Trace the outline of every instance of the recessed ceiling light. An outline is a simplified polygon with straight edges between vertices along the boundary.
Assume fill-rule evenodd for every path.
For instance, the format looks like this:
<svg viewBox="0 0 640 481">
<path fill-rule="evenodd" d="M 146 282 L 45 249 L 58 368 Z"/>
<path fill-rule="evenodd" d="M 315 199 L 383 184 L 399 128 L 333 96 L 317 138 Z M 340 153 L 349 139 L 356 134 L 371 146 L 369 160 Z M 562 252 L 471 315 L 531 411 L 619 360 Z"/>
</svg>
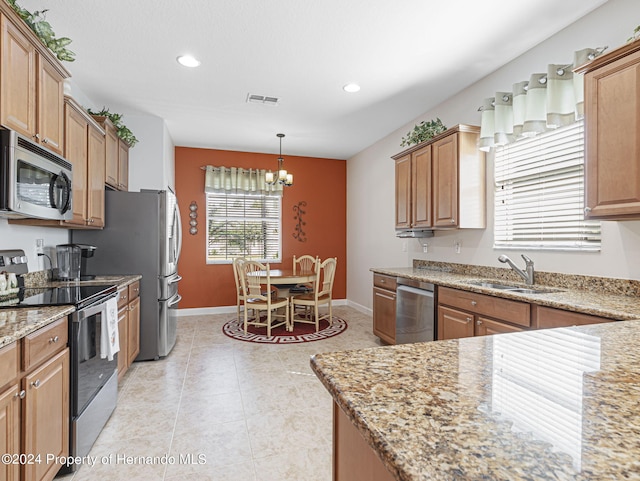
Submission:
<svg viewBox="0 0 640 481">
<path fill-rule="evenodd" d="M 343 86 L 343 90 L 350 93 L 354 93 L 359 91 L 360 90 L 360 86 L 358 84 L 354 83 L 350 83 Z"/>
<path fill-rule="evenodd" d="M 177 57 L 177 62 L 182 65 L 186 67 L 196 67 L 200 66 L 201 62 L 194 57 L 189 55 L 184 55 Z"/>
</svg>

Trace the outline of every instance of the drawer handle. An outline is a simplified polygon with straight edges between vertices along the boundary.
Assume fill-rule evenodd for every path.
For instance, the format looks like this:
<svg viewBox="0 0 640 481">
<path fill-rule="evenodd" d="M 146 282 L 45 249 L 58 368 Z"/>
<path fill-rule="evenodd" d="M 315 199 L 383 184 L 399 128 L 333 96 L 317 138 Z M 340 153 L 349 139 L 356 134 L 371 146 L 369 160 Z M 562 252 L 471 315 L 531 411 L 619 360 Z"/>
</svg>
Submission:
<svg viewBox="0 0 640 481">
<path fill-rule="evenodd" d="M 20 391 L 14 395 L 14 398 L 24 399 L 26 395 L 26 394 L 25 390 L 22 390 Z"/>
<path fill-rule="evenodd" d="M 39 379 L 35 380 L 37 381 L 31 383 L 31 384 L 34 388 L 38 388 L 40 385 L 41 384 Z"/>
<path fill-rule="evenodd" d="M 121 299 L 126 301 L 127 300 L 127 296 L 126 295 L 122 295 L 121 298 Z"/>
<path fill-rule="evenodd" d="M 471 301 L 471 305 L 474 306 L 478 305 L 477 304 L 477 302 L 475 301 Z"/>
<path fill-rule="evenodd" d="M 59 340 L 59 336 L 55 335 L 57 336 L 53 336 L 55 337 L 49 339 L 49 340 L 50 345 L 52 343 L 57 343 Z"/>
</svg>

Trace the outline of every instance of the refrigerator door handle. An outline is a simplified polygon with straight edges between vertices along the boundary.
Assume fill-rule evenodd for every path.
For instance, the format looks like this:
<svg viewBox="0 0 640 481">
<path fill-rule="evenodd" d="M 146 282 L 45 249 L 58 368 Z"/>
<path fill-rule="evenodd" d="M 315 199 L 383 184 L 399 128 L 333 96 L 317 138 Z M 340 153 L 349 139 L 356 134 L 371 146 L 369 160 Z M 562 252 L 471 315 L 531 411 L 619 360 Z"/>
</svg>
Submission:
<svg viewBox="0 0 640 481">
<path fill-rule="evenodd" d="M 182 245 L 182 232 L 181 217 L 180 212 L 177 201 L 176 201 L 174 205 L 174 218 L 176 222 L 176 231 L 177 241 L 174 254 L 175 262 L 176 266 L 177 266 L 181 251 Z"/>
<path fill-rule="evenodd" d="M 167 306 L 170 307 L 180 302 L 182 298 L 178 293 L 174 299 L 167 302 Z"/>
<path fill-rule="evenodd" d="M 170 278 L 167 283 L 169 284 L 173 284 L 178 282 L 183 279 L 182 278 L 180 275 L 176 274 Z"/>
</svg>

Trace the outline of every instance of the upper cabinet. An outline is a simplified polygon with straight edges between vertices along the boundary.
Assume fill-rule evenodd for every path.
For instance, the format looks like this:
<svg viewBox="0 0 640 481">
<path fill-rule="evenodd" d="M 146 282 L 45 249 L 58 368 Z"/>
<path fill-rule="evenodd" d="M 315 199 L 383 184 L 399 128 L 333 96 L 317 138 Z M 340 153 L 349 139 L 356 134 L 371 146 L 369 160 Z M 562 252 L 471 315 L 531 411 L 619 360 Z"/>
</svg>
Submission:
<svg viewBox="0 0 640 481">
<path fill-rule="evenodd" d="M 3 2 L 2 12 L 0 14 L 0 123 L 7 128 L 12 129 L 41 143 L 44 147 L 63 155 L 63 127 L 64 111 L 63 80 L 71 76 L 51 53 L 17 16 L 13 20 L 14 13 Z"/>
<path fill-rule="evenodd" d="M 464 125 L 458 125 L 431 139 L 393 156 L 396 162 L 396 229 L 425 229 L 486 228 L 485 163 L 484 153 L 478 150 L 479 127 Z"/>
<path fill-rule="evenodd" d="M 585 74 L 585 216 L 589 219 L 623 220 L 640 218 L 640 41 L 635 41 L 601 56 L 575 71 Z"/>
<path fill-rule="evenodd" d="M 92 116 L 102 127 L 105 131 L 106 135 L 106 172 L 105 181 L 108 186 L 117 190 L 128 191 L 129 154 L 129 145 L 124 141 L 118 137 L 116 129 L 108 117 L 104 116 Z"/>
</svg>

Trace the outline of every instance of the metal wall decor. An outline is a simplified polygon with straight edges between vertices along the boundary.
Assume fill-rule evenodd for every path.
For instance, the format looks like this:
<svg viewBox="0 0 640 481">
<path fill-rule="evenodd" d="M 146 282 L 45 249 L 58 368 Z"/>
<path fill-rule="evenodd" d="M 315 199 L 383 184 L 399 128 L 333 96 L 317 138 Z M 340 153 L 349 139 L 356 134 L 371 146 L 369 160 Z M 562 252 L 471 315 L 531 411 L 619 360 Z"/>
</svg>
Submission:
<svg viewBox="0 0 640 481">
<path fill-rule="evenodd" d="M 198 216 L 197 211 L 198 207 L 196 202 L 193 200 L 189 206 L 189 215 L 190 218 L 189 223 L 190 227 L 189 232 L 192 236 L 193 235 L 197 234 L 198 230 L 197 225 L 198 225 L 197 216 Z"/>
<path fill-rule="evenodd" d="M 294 221 L 297 221 L 296 225 L 294 229 L 292 236 L 300 242 L 306 242 L 307 240 L 303 227 L 306 223 L 303 219 L 303 215 L 307 213 L 303 208 L 307 206 L 307 201 L 302 201 L 293 206 L 294 216 Z"/>
</svg>

